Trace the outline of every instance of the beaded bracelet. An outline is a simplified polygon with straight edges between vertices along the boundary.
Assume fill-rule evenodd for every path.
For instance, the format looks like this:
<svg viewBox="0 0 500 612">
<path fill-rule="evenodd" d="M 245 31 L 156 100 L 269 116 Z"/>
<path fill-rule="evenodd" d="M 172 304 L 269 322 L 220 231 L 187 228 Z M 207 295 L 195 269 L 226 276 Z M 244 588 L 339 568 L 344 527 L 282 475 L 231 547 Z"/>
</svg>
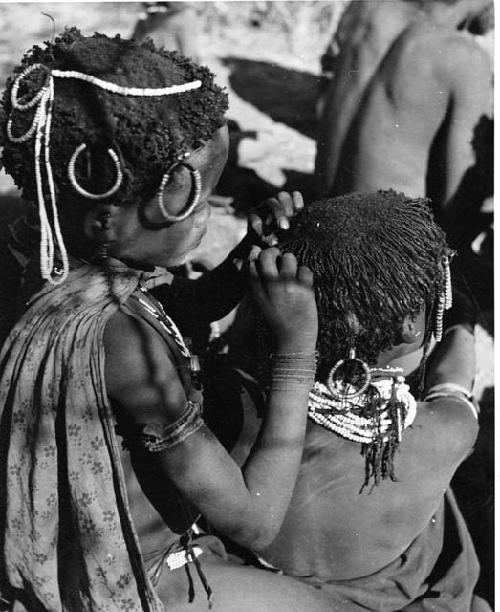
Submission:
<svg viewBox="0 0 500 612">
<path fill-rule="evenodd" d="M 189 401 L 185 410 L 178 420 L 171 424 L 167 425 L 160 423 L 149 423 L 140 425 L 140 431 L 138 435 L 138 439 L 140 443 L 147 451 L 155 453 L 172 447 L 182 442 L 191 435 L 203 426 L 204 422 L 201 416 L 201 411 L 200 406 L 196 403 Z"/>
<path fill-rule="evenodd" d="M 425 402 L 433 401 L 437 399 L 442 399 L 444 398 L 457 400 L 466 404 L 470 409 L 475 419 L 478 420 L 479 407 L 475 401 L 470 390 L 463 386 L 452 382 L 448 382 L 435 385 L 429 389 L 424 399 Z"/>
</svg>

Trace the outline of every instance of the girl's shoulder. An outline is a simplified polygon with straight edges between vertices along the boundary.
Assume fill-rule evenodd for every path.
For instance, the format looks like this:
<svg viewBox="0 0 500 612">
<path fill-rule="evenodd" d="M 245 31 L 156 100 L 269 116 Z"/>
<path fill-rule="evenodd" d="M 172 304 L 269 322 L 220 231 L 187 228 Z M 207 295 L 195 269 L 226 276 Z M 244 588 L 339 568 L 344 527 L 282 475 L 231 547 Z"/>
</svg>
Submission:
<svg viewBox="0 0 500 612">
<path fill-rule="evenodd" d="M 478 434 L 478 409 L 477 405 L 468 394 L 453 388 L 439 385 L 440 389 L 435 388 L 427 394 L 425 401 L 418 404 L 417 416 L 414 425 L 416 431 L 422 438 L 423 445 L 428 446 L 430 450 L 440 453 L 445 463 L 452 462 L 458 464 L 462 462 L 472 450 Z"/>
</svg>

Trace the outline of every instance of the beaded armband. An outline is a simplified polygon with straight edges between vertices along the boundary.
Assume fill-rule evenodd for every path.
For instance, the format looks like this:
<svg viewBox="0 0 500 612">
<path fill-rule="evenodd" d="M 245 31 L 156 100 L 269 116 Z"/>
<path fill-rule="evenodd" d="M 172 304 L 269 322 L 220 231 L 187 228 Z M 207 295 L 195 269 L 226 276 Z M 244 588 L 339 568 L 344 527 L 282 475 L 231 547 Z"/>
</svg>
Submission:
<svg viewBox="0 0 500 612">
<path fill-rule="evenodd" d="M 430 389 L 423 401 L 432 401 L 441 398 L 452 398 L 463 402 L 469 407 L 473 414 L 476 420 L 478 417 L 479 410 L 477 405 L 473 399 L 471 392 L 466 388 L 456 383 L 442 383 L 435 385 Z"/>
<path fill-rule="evenodd" d="M 182 442 L 199 429 L 204 423 L 201 414 L 200 406 L 196 403 L 190 401 L 180 418 L 174 423 L 167 425 L 160 423 L 148 423 L 140 425 L 140 430 L 138 435 L 138 439 L 140 443 L 147 451 L 155 453 L 172 447 Z"/>
</svg>

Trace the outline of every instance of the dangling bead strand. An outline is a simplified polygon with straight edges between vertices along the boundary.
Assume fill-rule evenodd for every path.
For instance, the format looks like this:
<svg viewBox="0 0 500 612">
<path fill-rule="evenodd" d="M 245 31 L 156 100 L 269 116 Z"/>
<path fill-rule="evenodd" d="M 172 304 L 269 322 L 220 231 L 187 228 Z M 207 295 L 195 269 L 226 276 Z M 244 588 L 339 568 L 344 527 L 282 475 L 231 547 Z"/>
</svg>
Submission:
<svg viewBox="0 0 500 612">
<path fill-rule="evenodd" d="M 449 256 L 445 256 L 443 261 L 444 271 L 444 288 L 439 297 L 436 311 L 435 330 L 435 338 L 436 342 L 440 342 L 442 340 L 443 332 L 443 324 L 444 312 L 450 308 L 451 308 L 453 300 L 452 297 L 452 288 Z"/>
<path fill-rule="evenodd" d="M 61 258 L 62 268 L 54 265 L 53 258 L 50 267 L 46 272 L 46 277 L 52 284 L 57 285 L 62 283 L 66 278 L 69 271 L 69 261 L 68 256 L 60 226 L 58 210 L 56 203 L 55 187 L 50 159 L 50 140 L 54 94 L 54 83 L 52 78 L 49 83 L 49 93 L 47 102 L 48 106 L 47 112 L 48 112 L 45 130 L 45 148 L 44 152 L 45 158 L 45 168 L 47 180 L 49 188 L 49 193 L 52 209 L 52 214 L 57 247 Z M 53 272 L 56 278 L 52 277 Z"/>
<path fill-rule="evenodd" d="M 448 257 L 446 257 L 445 264 L 445 309 L 447 310 L 452 307 L 453 301 L 450 266 L 450 262 Z"/>
<path fill-rule="evenodd" d="M 111 93 L 125 96 L 156 97 L 181 93 L 200 88 L 202 84 L 200 80 L 161 88 L 143 88 L 125 87 L 76 71 L 51 70 L 45 65 L 38 63 L 26 68 L 15 80 L 12 86 L 10 97 L 13 110 L 23 112 L 35 108 L 33 120 L 27 131 L 23 135 L 14 136 L 12 116 L 8 119 L 6 129 L 9 140 L 15 143 L 23 143 L 35 136 L 34 150 L 35 154 L 35 177 L 40 223 L 40 270 L 42 278 L 54 285 L 62 284 L 69 272 L 69 261 L 60 226 L 55 194 L 55 188 L 50 160 L 50 134 L 54 97 L 54 77 L 79 79 Z M 114 163 L 117 175 L 116 181 L 112 188 L 104 194 L 93 194 L 83 189 L 77 182 L 74 170 L 77 156 L 87 146 L 83 144 L 78 147 L 69 164 L 68 171 L 70 180 L 74 188 L 83 196 L 90 199 L 100 199 L 114 194 L 120 187 L 123 177 L 118 156 L 111 148 L 107 150 Z M 29 101 L 21 102 L 18 97 L 20 84 L 24 78 L 36 70 L 42 70 L 47 74 L 45 83 Z M 43 180 L 41 167 L 42 139 L 43 143 L 44 164 L 51 203 L 53 224 L 52 228 L 47 214 L 43 191 Z M 201 191 L 201 177 L 196 177 L 193 173 L 195 195 L 198 199 Z M 59 252 L 62 268 L 55 266 L 55 253 L 56 245 Z"/>
</svg>

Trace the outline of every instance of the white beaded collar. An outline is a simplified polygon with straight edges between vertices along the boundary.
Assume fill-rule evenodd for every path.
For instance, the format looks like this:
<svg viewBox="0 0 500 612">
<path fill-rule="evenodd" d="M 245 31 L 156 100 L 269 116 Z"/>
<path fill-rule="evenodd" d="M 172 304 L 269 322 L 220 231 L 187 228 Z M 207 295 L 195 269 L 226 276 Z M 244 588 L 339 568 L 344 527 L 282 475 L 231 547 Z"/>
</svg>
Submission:
<svg viewBox="0 0 500 612">
<path fill-rule="evenodd" d="M 362 444 L 369 444 L 381 438 L 384 442 L 394 424 L 394 418 L 390 415 L 388 405 L 391 399 L 395 398 L 401 408 L 396 411 L 396 421 L 398 440 L 400 442 L 404 430 L 412 424 L 416 415 L 417 402 L 410 392 L 408 385 L 404 383 L 403 370 L 398 368 L 388 369 L 371 369 L 372 379 L 369 390 L 357 397 L 350 399 L 338 400 L 333 398 L 327 386 L 317 380 L 309 396 L 308 417 L 314 422 L 344 438 Z M 367 407 L 369 401 L 368 394 L 374 390 L 378 392 L 381 402 L 374 417 L 361 415 L 363 408 Z"/>
</svg>

